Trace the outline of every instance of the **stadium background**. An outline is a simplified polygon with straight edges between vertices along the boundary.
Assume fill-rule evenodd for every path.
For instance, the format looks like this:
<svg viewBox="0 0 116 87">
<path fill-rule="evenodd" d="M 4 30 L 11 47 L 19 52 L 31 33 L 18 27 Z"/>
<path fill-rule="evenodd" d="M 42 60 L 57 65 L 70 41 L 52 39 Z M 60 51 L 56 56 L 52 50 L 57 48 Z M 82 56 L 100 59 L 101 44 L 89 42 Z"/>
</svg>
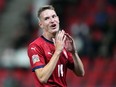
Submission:
<svg viewBox="0 0 116 87">
<path fill-rule="evenodd" d="M 78 50 L 78 52 L 84 64 L 86 74 L 83 78 L 77 77 L 69 71 L 67 77 L 67 79 L 68 87 L 116 87 L 116 0 L 0 0 L 0 87 L 34 87 L 33 81 L 33 77 L 32 77 L 28 58 L 27 56 L 27 52 L 26 52 L 28 44 L 36 38 L 41 34 L 41 30 L 38 26 L 38 20 L 36 14 L 37 14 L 37 10 L 41 6 L 45 5 L 46 4 L 52 4 L 55 8 L 59 17 L 60 17 L 61 28 L 72 35 L 75 39 Z"/>
</svg>

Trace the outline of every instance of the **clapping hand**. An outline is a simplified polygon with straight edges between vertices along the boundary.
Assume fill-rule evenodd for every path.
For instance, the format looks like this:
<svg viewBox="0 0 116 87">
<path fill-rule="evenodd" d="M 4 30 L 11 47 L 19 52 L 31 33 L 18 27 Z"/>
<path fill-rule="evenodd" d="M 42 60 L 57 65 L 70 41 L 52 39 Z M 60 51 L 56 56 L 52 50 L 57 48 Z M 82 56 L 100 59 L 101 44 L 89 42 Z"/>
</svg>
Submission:
<svg viewBox="0 0 116 87">
<path fill-rule="evenodd" d="M 72 37 L 67 33 L 65 33 L 66 35 L 65 46 L 66 50 L 72 53 L 75 53 L 76 51 L 76 46 L 74 41 Z"/>
</svg>

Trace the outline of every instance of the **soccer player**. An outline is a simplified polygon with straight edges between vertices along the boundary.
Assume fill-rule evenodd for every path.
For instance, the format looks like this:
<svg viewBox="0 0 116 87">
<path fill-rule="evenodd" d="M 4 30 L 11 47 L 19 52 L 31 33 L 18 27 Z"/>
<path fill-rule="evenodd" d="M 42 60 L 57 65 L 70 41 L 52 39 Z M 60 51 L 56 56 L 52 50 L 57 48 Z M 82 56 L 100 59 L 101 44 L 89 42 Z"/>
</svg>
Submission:
<svg viewBox="0 0 116 87">
<path fill-rule="evenodd" d="M 50 5 L 46 5 L 46 6 L 41 7 L 38 12 L 39 24 L 39 25 L 43 30 L 43 34 L 30 44 L 28 48 L 28 54 L 30 61 L 31 66 L 34 78 L 35 86 L 36 87 L 67 87 L 66 80 L 66 78 L 67 68 L 71 69 L 77 76 L 84 76 L 84 70 L 82 62 L 77 53 L 75 43 L 72 37 L 63 30 L 60 30 L 59 27 L 60 27 L 59 23 L 59 18 L 56 13 L 54 7 Z"/>
</svg>

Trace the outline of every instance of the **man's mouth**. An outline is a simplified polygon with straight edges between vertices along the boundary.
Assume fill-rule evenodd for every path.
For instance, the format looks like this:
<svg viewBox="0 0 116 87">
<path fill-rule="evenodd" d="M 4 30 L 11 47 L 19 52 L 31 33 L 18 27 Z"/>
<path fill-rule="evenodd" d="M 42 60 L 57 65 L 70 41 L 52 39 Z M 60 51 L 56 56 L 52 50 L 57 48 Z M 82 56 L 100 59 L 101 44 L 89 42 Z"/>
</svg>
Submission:
<svg viewBox="0 0 116 87">
<path fill-rule="evenodd" d="M 56 28 L 56 24 L 53 24 L 49 27 Z"/>
</svg>

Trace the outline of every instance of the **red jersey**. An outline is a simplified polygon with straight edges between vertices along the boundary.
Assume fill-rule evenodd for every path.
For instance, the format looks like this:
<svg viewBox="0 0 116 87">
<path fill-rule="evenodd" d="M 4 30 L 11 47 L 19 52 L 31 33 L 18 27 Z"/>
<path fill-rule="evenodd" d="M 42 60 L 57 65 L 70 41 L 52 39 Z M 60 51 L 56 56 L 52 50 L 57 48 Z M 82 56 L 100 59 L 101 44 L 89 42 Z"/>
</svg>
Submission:
<svg viewBox="0 0 116 87">
<path fill-rule="evenodd" d="M 41 68 L 45 66 L 50 60 L 55 51 L 55 47 L 52 41 L 47 40 L 47 39 L 42 36 L 38 38 L 29 45 L 28 50 L 28 54 L 30 61 L 31 66 L 34 77 L 35 87 L 65 87 L 67 86 L 66 82 L 66 78 L 67 68 L 71 69 L 72 71 L 74 67 L 74 64 L 71 53 L 68 52 L 64 49 L 60 56 L 60 57 L 52 74 L 48 80 L 47 83 L 43 84 L 40 82 L 35 73 L 35 69 Z"/>
</svg>

